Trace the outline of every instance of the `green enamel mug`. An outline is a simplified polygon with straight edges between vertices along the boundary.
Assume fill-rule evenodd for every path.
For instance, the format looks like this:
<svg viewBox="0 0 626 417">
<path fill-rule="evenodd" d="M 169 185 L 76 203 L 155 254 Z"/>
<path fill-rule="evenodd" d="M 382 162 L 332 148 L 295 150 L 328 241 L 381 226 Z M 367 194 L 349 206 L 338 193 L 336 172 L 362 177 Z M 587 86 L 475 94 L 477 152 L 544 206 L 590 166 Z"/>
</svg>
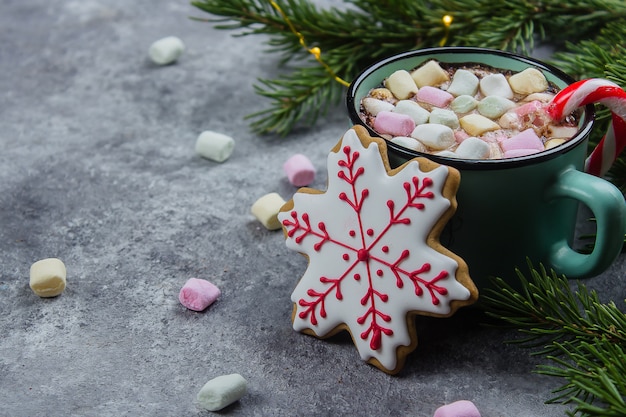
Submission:
<svg viewBox="0 0 626 417">
<path fill-rule="evenodd" d="M 395 167 L 415 157 L 425 157 L 444 165 L 452 166 L 461 172 L 461 180 L 457 196 L 458 210 L 440 236 L 441 243 L 466 261 L 472 278 L 479 289 L 489 286 L 489 277 L 498 276 L 515 286 L 517 282 L 516 268 L 525 268 L 528 259 L 536 265 L 540 263 L 571 279 L 586 278 L 600 274 L 613 263 L 621 251 L 626 231 L 626 205 L 623 194 L 608 181 L 582 172 L 587 153 L 588 138 L 594 124 L 593 106 L 588 104 L 581 115 L 577 134 L 562 145 L 528 156 L 494 160 L 468 160 L 420 153 L 387 141 L 388 153 L 391 166 Z M 351 122 L 366 127 L 372 136 L 379 136 L 360 117 L 360 102 L 372 88 L 379 87 L 384 79 L 399 69 L 410 70 L 432 59 L 446 63 L 477 63 L 504 70 L 521 71 L 531 66 L 543 72 L 549 82 L 561 89 L 575 81 L 558 69 L 534 59 L 501 51 L 479 48 L 444 47 L 405 52 L 380 61 L 364 70 L 350 85 L 346 101 Z M 580 203 L 591 211 L 596 220 L 596 236 L 592 253 L 583 253 L 572 248 Z"/>
</svg>

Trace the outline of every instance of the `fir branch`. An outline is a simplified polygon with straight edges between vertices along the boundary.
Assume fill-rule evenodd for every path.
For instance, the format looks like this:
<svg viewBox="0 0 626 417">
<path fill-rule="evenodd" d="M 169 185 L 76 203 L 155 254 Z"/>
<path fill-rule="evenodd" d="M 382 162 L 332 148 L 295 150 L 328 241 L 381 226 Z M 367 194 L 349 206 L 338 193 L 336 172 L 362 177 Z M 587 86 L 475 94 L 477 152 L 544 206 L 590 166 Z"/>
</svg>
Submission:
<svg viewBox="0 0 626 417">
<path fill-rule="evenodd" d="M 254 86 L 256 93 L 261 96 L 268 98 L 273 102 L 270 107 L 261 111 L 249 115 L 246 117 L 256 119 L 251 125 L 252 130 L 258 132 L 274 132 L 280 135 L 288 134 L 297 122 L 303 122 L 308 125 L 314 125 L 320 115 L 326 114 L 331 103 L 343 94 L 343 88 L 332 79 L 325 76 L 325 69 L 319 66 L 298 68 L 294 73 L 275 80 L 259 79 L 259 83 Z"/>
<path fill-rule="evenodd" d="M 597 66 L 593 56 L 604 48 L 588 52 L 591 59 L 586 59 L 584 45 L 582 51 L 578 47 L 581 41 L 593 42 L 592 38 L 601 31 L 611 46 L 623 45 L 626 14 L 626 4 L 621 0 L 571 0 L 565 3 L 561 0 L 529 0 L 522 2 L 483 0 L 442 0 L 435 3 L 425 0 L 347 0 L 348 7 L 322 9 L 305 0 L 283 0 L 277 2 L 297 31 L 310 45 L 320 48 L 326 62 L 340 78 L 349 81 L 363 68 L 384 57 L 407 50 L 436 46 L 445 38 L 448 45 L 480 46 L 527 53 L 531 52 L 536 39 L 558 43 L 566 39 L 572 55 L 560 57 L 572 75 L 608 65 Z M 259 34 L 268 36 L 269 52 L 279 53 L 281 66 L 294 61 L 303 61 L 311 66 L 318 65 L 301 45 L 299 36 L 292 31 L 282 15 L 266 0 L 195 0 L 190 4 L 215 17 L 201 20 L 213 23 L 217 29 L 238 30 L 237 36 Z M 316 118 L 305 118 L 310 113 L 296 105 L 286 110 L 282 103 L 297 96 L 296 102 L 305 106 L 308 101 L 298 97 L 305 91 L 333 102 L 322 101 L 323 107 L 340 102 L 341 96 L 320 90 L 337 88 L 330 83 L 322 83 L 308 77 L 309 86 L 299 82 L 298 88 L 289 88 L 282 78 L 278 80 L 262 80 L 256 92 L 272 101 L 269 110 L 256 113 L 252 125 L 257 133 L 271 133 L 273 126 L 281 126 L 281 133 L 286 134 L 300 122 L 310 126 Z M 448 31 L 442 21 L 443 15 L 451 15 L 454 19 Z M 597 57 L 603 62 L 615 63 L 613 54 Z M 617 78 L 624 77 L 625 73 L 619 65 L 612 70 Z M 293 80 L 303 68 L 295 67 L 292 75 L 285 78 Z M 267 119 L 278 117 L 284 120 L 284 124 L 276 124 Z M 278 91 L 285 95 L 279 98 Z M 329 78 L 331 74 L 321 74 Z"/>
<path fill-rule="evenodd" d="M 590 291 L 579 282 L 575 291 L 570 287 L 570 282 L 563 276 L 558 276 L 553 270 L 549 275 L 543 266 L 535 270 L 529 261 L 530 280 L 517 270 L 522 289 L 514 288 L 499 278 L 493 279 L 494 289 L 488 289 L 482 300 L 488 315 L 501 320 L 508 325 L 516 327 L 525 335 L 524 339 L 515 342 L 524 347 L 535 349 L 533 354 L 542 356 L 552 364 L 538 365 L 536 372 L 565 380 L 564 384 L 554 391 L 555 397 L 548 402 L 562 404 L 572 404 L 576 407 L 570 416 L 626 416 L 626 364 L 623 359 L 626 352 L 626 315 L 612 302 L 603 304 L 595 291 Z"/>
<path fill-rule="evenodd" d="M 387 56 L 408 50 L 437 46 L 444 40 L 448 46 L 479 46 L 531 54 L 535 41 L 544 41 L 561 48 L 550 62 L 578 79 L 596 77 L 609 79 L 626 89 L 626 3 L 622 0 L 529 0 L 514 2 L 499 0 L 441 0 L 435 3 L 425 0 L 346 0 L 342 7 L 321 8 L 306 0 L 275 0 L 297 33 L 268 0 L 195 0 L 190 4 L 214 17 L 198 20 L 210 22 L 218 29 L 235 31 L 235 36 L 265 35 L 268 52 L 279 55 L 278 65 L 288 71 L 274 79 L 260 79 L 255 86 L 256 93 L 270 102 L 268 108 L 248 116 L 252 130 L 261 134 L 270 133 L 287 134 L 300 125 L 311 127 L 331 106 L 341 103 L 343 89 L 334 80 L 334 76 L 349 82 L 365 67 Z M 598 105 L 597 125 L 590 139 L 590 149 L 596 145 L 608 127 L 611 111 Z M 626 187 L 626 154 L 618 158 L 608 175 L 623 191 Z M 323 61 L 331 71 L 314 70 L 321 65 L 301 43 L 303 38 L 309 47 L 319 48 Z M 453 17 L 452 23 L 447 29 L 441 20 L 446 14 Z"/>
</svg>

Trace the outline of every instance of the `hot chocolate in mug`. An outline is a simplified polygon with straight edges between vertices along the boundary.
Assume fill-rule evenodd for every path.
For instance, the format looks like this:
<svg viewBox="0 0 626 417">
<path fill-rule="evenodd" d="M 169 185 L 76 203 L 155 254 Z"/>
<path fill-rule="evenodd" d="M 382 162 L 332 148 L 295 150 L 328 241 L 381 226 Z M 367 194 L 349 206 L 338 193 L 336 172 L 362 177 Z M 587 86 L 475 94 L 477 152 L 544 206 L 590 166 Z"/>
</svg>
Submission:
<svg viewBox="0 0 626 417">
<path fill-rule="evenodd" d="M 391 167 L 395 167 L 415 157 L 421 156 L 458 169 L 462 176 L 457 196 L 458 208 L 440 238 L 442 244 L 465 260 L 469 267 L 470 275 L 479 289 L 489 286 L 489 276 L 499 276 L 515 286 L 518 280 L 515 268 L 525 268 L 528 259 L 536 265 L 540 263 L 571 279 L 595 276 L 607 269 L 618 256 L 622 248 L 626 231 L 626 205 L 623 194 L 608 181 L 582 172 L 587 152 L 589 135 L 594 125 L 593 105 L 587 105 L 580 118 L 578 133 L 562 145 L 531 155 L 502 159 L 469 160 L 426 154 L 405 148 L 386 140 Z M 388 76 L 400 69 L 409 71 L 430 60 L 451 64 L 476 63 L 499 69 L 518 72 L 530 67 L 540 70 L 549 82 L 561 89 L 575 81 L 560 70 L 534 59 L 500 51 L 478 48 L 445 47 L 406 52 L 383 60 L 364 70 L 350 85 L 347 96 L 348 110 L 352 123 L 366 127 L 372 136 L 380 136 L 359 117 L 361 101 L 374 88 L 379 87 Z M 580 202 L 588 207 L 596 220 L 596 236 L 592 253 L 581 253 L 572 248 Z"/>
</svg>

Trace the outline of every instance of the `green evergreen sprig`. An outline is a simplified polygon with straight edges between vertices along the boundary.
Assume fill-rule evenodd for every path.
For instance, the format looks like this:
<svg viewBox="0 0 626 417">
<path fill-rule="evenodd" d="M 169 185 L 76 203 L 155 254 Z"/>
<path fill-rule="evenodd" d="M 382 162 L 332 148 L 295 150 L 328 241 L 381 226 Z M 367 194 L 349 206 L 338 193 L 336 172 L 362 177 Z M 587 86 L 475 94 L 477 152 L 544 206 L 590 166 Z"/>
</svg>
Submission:
<svg viewBox="0 0 626 417">
<path fill-rule="evenodd" d="M 341 7 L 321 8 L 307 0 L 276 0 L 292 26 L 310 45 L 320 48 L 323 60 L 338 77 L 349 82 L 365 67 L 384 57 L 408 50 L 438 46 L 444 41 L 449 46 L 481 46 L 530 54 L 536 41 L 546 41 L 557 46 L 565 44 L 566 52 L 559 58 L 562 65 L 573 77 L 582 78 L 591 75 L 610 78 L 626 88 L 623 47 L 626 43 L 626 2 L 618 0 L 528 0 L 521 2 L 494 2 L 490 0 L 441 0 L 437 2 L 422 0 L 349 0 Z M 236 36 L 263 35 L 267 37 L 268 52 L 279 54 L 278 65 L 287 70 L 273 79 L 262 79 L 256 86 L 256 93 L 270 101 L 269 109 L 250 115 L 252 129 L 257 133 L 275 133 L 285 135 L 298 125 L 313 126 L 320 115 L 341 101 L 343 88 L 336 85 L 331 75 L 310 68 L 320 66 L 302 45 L 283 15 L 266 0 L 194 0 L 191 4 L 214 17 L 199 20 L 211 22 L 219 29 L 236 31 Z M 447 14 L 453 19 L 449 29 L 442 21 Z"/>
<path fill-rule="evenodd" d="M 259 79 L 254 87 L 256 94 L 269 101 L 268 107 L 247 116 L 252 130 L 259 134 L 275 133 L 284 137 L 299 126 L 310 127 L 344 98 L 345 87 L 335 81 L 334 75 L 349 83 L 364 68 L 385 57 L 408 50 L 444 45 L 485 47 L 530 54 L 536 42 L 547 42 L 558 50 L 551 62 L 575 78 L 606 77 L 626 89 L 626 2 L 622 0 L 539 0 L 512 1 L 474 0 L 346 0 L 342 7 L 321 8 L 306 0 L 275 0 L 282 13 L 267 0 L 193 0 L 191 4 L 212 17 L 195 19 L 211 23 L 218 29 L 234 31 L 235 36 L 263 35 L 269 53 L 278 55 L 277 65 L 281 70 L 275 79 Z M 616 160 L 607 176 L 626 194 L 626 153 Z M 590 141 L 590 148 L 596 145 L 608 127 L 610 112 L 598 105 L 597 126 Z M 319 48 L 323 61 L 331 71 L 324 69 L 301 43 L 304 38 L 309 47 Z M 443 16 L 452 16 L 452 23 L 446 27 Z"/>
<path fill-rule="evenodd" d="M 529 262 L 530 280 L 520 270 L 516 270 L 522 287 L 514 288 L 501 279 L 494 279 L 492 289 L 487 289 L 482 301 L 488 314 L 517 329 L 526 336 L 513 342 L 533 350 L 533 354 L 543 356 L 550 364 L 538 365 L 536 373 L 559 378 L 564 382 L 554 392 L 555 396 L 547 402 L 573 405 L 574 409 L 567 415 L 584 417 L 591 416 L 626 416 L 626 316 L 613 302 L 602 303 L 595 291 L 590 291 L 580 282 L 574 290 L 566 277 L 557 275 L 554 271 L 547 272 L 543 265 L 536 269 Z"/>
</svg>

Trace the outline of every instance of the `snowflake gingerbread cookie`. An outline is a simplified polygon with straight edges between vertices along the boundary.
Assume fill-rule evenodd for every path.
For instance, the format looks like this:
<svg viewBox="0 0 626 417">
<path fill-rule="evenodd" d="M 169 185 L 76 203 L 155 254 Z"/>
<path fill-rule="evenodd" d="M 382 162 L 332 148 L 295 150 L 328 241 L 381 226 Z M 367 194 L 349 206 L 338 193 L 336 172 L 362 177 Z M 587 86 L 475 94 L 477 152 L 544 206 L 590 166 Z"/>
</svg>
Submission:
<svg viewBox="0 0 626 417">
<path fill-rule="evenodd" d="M 309 266 L 290 297 L 294 303 L 292 319 L 294 329 L 321 338 L 329 337 L 343 330 L 349 331 L 362 359 L 389 373 L 398 373 L 404 365 L 406 355 L 417 347 L 417 339 L 414 321 L 415 314 L 449 317 L 460 307 L 477 301 L 478 293 L 468 274 L 466 263 L 439 243 L 439 234 L 456 209 L 456 193 L 460 179 L 458 171 L 423 158 L 416 158 L 395 169 L 389 167 L 384 140 L 370 137 L 364 128 L 356 126 L 347 131 L 328 157 L 328 186 L 325 192 L 307 188 L 300 189 L 282 209 L 278 217 L 285 233 L 288 248 L 300 252 L 309 259 Z"/>
</svg>

